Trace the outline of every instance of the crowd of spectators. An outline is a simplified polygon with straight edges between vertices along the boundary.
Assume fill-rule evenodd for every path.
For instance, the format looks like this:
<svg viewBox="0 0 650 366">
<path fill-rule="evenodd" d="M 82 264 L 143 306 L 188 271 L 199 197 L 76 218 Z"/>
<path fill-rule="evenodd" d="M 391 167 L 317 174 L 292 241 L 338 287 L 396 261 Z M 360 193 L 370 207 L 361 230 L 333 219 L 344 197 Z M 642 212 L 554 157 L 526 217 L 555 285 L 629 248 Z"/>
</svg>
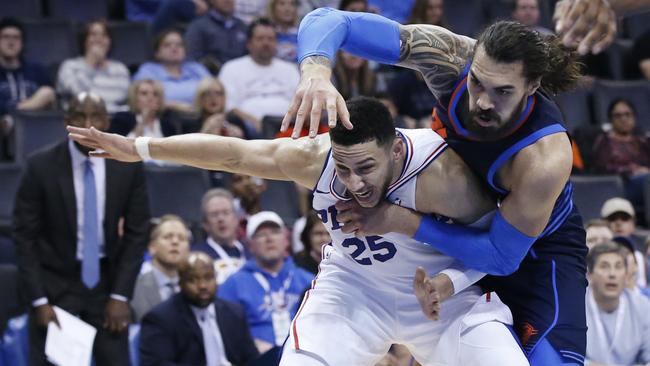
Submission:
<svg viewBox="0 0 650 366">
<path fill-rule="evenodd" d="M 261 201 L 268 184 L 263 179 L 237 174 L 228 175 L 229 186 L 215 183 L 194 206 L 202 220 L 194 223 L 172 214 L 151 218 L 144 176 L 145 166 L 163 164 L 156 161 L 128 165 L 90 157 L 82 146 L 66 141 L 33 155 L 23 166 L 23 178 L 16 196 L 13 238 L 24 300 L 29 316 L 29 364 L 45 364 L 44 342 L 47 323 L 56 320 L 53 305 L 69 311 L 99 329 L 93 352 L 96 365 L 129 363 L 129 332 L 139 334 L 138 360 L 143 366 L 171 362 L 217 365 L 244 364 L 260 357 L 274 360 L 305 292 L 311 285 L 330 237 L 317 214 L 302 208 L 300 221 L 287 222 Z M 151 60 L 130 66 L 111 57 L 112 36 L 106 20 L 91 20 L 79 26 L 79 55 L 49 69 L 24 55 L 25 44 L 30 40 L 22 21 L 12 18 L 0 19 L 0 160 L 8 164 L 19 161 L 13 154 L 15 114 L 33 111 L 62 111 L 64 124 L 93 127 L 131 137 L 163 137 L 198 132 L 247 139 L 274 137 L 265 124 L 284 115 L 298 83 L 297 46 L 298 26 L 302 16 L 317 7 L 330 6 L 344 10 L 376 12 L 404 23 L 432 24 L 455 30 L 444 0 L 125 0 L 125 20 L 148 23 L 151 31 Z M 589 124 L 597 131 L 579 153 L 592 157 L 579 173 L 620 176 L 624 183 L 623 197 L 612 197 L 601 207 L 599 218 L 586 222 L 589 290 L 587 294 L 588 344 L 587 359 L 594 365 L 650 363 L 650 289 L 650 242 L 645 227 L 645 190 L 650 174 L 650 151 L 647 116 L 639 113 L 643 106 L 621 96 L 607 105 L 608 124 Z M 361 95 L 378 97 L 388 108 L 398 128 L 430 127 L 434 99 L 420 73 L 378 64 L 339 50 L 333 70 L 333 82 L 345 98 Z M 504 11 L 497 17 L 514 19 L 550 36 L 554 31 L 542 12 L 549 2 L 533 0 L 505 1 Z M 650 80 L 650 30 L 636 38 L 627 65 L 638 78 Z M 382 364 L 400 365 L 411 357 L 396 347 Z M 599 69 L 587 58 L 587 73 Z M 589 86 L 594 80 L 587 76 L 583 82 Z"/>
</svg>

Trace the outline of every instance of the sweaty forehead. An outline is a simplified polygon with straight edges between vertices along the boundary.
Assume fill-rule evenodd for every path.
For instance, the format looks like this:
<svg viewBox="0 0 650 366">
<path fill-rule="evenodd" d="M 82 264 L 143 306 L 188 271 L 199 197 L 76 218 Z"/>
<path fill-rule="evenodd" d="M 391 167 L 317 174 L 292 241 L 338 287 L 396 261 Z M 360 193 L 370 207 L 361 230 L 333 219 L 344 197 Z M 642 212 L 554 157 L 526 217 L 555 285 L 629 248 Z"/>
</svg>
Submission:
<svg viewBox="0 0 650 366">
<path fill-rule="evenodd" d="M 373 141 L 347 146 L 332 143 L 332 156 L 335 161 L 346 165 L 350 165 L 360 163 L 366 161 L 379 159 L 380 156 L 381 149 L 374 140 Z"/>
</svg>

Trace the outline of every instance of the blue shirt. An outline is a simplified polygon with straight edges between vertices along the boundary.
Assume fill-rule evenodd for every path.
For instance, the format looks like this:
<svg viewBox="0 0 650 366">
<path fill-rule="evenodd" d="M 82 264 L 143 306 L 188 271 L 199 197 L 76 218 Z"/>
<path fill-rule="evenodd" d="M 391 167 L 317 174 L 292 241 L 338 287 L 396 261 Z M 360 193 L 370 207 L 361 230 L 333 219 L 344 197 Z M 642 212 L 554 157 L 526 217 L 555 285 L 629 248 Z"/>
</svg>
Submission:
<svg viewBox="0 0 650 366">
<path fill-rule="evenodd" d="M 163 86 L 166 100 L 171 101 L 187 103 L 193 103 L 195 93 L 200 80 L 211 75 L 204 66 L 198 62 L 188 61 L 181 64 L 181 75 L 177 78 L 169 74 L 165 69 L 163 65 L 159 63 L 149 62 L 142 64 L 133 78 L 134 80 L 151 79 L 159 81 Z"/>
<path fill-rule="evenodd" d="M 311 285 L 314 275 L 296 266 L 291 258 L 287 257 L 283 266 L 279 273 L 275 276 L 261 269 L 254 259 L 249 260 L 241 270 L 229 277 L 224 284 L 218 288 L 218 298 L 239 303 L 244 307 L 253 338 L 260 339 L 275 345 L 275 337 L 272 320 L 272 308 L 265 299 L 281 292 L 285 286 L 285 280 L 288 284 L 285 294 L 286 305 L 291 319 L 295 316 L 304 292 Z M 261 273 L 268 282 L 271 294 L 267 295 L 265 290 L 255 277 L 254 273 Z"/>
</svg>

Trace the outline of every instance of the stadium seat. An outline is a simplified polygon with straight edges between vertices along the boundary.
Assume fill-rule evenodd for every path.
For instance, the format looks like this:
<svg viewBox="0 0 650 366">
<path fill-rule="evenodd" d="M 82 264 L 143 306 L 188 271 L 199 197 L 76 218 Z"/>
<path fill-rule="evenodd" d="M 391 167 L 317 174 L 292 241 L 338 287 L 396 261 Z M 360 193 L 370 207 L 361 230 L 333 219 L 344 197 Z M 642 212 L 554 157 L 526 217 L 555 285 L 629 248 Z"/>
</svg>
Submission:
<svg viewBox="0 0 650 366">
<path fill-rule="evenodd" d="M 261 120 L 262 130 L 262 137 L 266 139 L 273 139 L 280 131 L 281 123 L 282 125 L 283 116 L 266 116 Z"/>
<path fill-rule="evenodd" d="M 273 211 L 280 215 L 288 227 L 292 227 L 295 220 L 300 216 L 299 199 L 293 182 L 283 181 L 267 180 L 267 188 L 260 197 L 262 209 Z"/>
<path fill-rule="evenodd" d="M 76 41 L 74 29 L 70 23 L 66 21 L 38 20 L 24 22 L 26 35 L 25 50 L 25 57 L 29 60 L 37 61 L 46 66 L 60 63 L 66 59 L 78 56 L 79 52 L 78 45 Z"/>
<path fill-rule="evenodd" d="M 32 153 L 41 148 L 65 139 L 67 134 L 63 120 L 63 115 L 61 112 L 45 111 L 31 111 L 29 112 L 16 112 L 12 114 L 14 121 L 14 136 L 15 146 L 14 157 L 16 161 L 23 161 Z"/>
<path fill-rule="evenodd" d="M 0 264 L 0 294 L 2 294 L 2 301 L 0 301 L 0 336 L 4 333 L 8 320 L 18 315 L 22 312 L 22 305 L 21 298 L 19 294 L 19 289 L 18 282 L 19 276 L 17 266 L 12 264 Z"/>
<path fill-rule="evenodd" d="M 149 37 L 148 29 L 146 23 L 124 22 L 112 22 L 108 24 L 108 30 L 112 40 L 109 57 L 122 62 L 127 66 L 132 68 L 144 62 L 149 60 L 152 54 L 152 42 Z"/>
<path fill-rule="evenodd" d="M 624 80 L 627 74 L 626 69 L 628 65 L 628 60 L 633 47 L 633 41 L 628 39 L 617 39 L 606 49 L 605 53 L 609 69 L 609 73 L 614 80 Z"/>
<path fill-rule="evenodd" d="M 181 217 L 189 223 L 195 223 L 201 221 L 200 203 L 202 196 L 210 187 L 209 179 L 207 171 L 191 167 L 177 166 L 158 166 L 151 164 L 146 164 L 145 171 L 149 199 L 149 203 L 152 217 L 159 217 L 166 214 L 175 214 Z"/>
<path fill-rule="evenodd" d="M 625 32 L 627 38 L 634 39 L 638 37 L 647 31 L 650 31 L 650 11 L 640 13 L 627 16 L 623 19 Z"/>
<path fill-rule="evenodd" d="M 49 16 L 54 19 L 64 19 L 79 22 L 84 22 L 97 19 L 106 19 L 108 16 L 108 0 L 47 0 Z"/>
<path fill-rule="evenodd" d="M 600 176 L 572 176 L 571 181 L 574 187 L 573 196 L 573 201 L 577 206 L 585 222 L 589 220 L 599 218 L 602 205 L 607 199 L 615 197 L 622 197 L 624 194 L 623 182 L 620 176 L 614 175 L 604 175 Z"/>
<path fill-rule="evenodd" d="M 594 100 L 594 115 L 598 123 L 602 124 L 608 122 L 607 110 L 611 102 L 618 98 L 623 98 L 631 101 L 636 108 L 637 122 L 637 127 L 643 131 L 650 131 L 650 120 L 644 117 L 650 115 L 650 86 L 650 82 L 646 81 L 611 81 L 599 80 L 595 82 L 593 90 Z"/>
<path fill-rule="evenodd" d="M 42 8 L 40 0 L 0 0 L 0 18 L 5 17 L 13 17 L 23 19 L 38 19 L 42 17 Z"/>
<path fill-rule="evenodd" d="M 1 184 L 0 195 L 0 225 L 3 229 L 2 231 L 8 234 L 12 219 L 15 196 L 20 183 L 22 169 L 21 169 L 20 165 L 4 163 L 5 164 L 0 164 L 0 180 Z"/>
<path fill-rule="evenodd" d="M 566 125 L 569 131 L 573 132 L 578 128 L 582 126 L 593 124 L 593 118 L 591 112 L 592 91 L 589 88 L 581 87 L 571 91 L 559 94 L 555 99 L 563 114 Z"/>
</svg>

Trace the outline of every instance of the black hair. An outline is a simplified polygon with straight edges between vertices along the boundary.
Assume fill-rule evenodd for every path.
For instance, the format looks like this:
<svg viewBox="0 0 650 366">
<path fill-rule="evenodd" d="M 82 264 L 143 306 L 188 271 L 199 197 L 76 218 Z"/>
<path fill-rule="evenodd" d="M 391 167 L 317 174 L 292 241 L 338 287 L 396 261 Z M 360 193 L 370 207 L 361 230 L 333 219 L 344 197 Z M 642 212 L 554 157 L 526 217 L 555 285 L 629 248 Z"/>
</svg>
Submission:
<svg viewBox="0 0 650 366">
<path fill-rule="evenodd" d="M 269 19 L 265 17 L 260 17 L 262 18 L 255 19 L 249 26 L 247 30 L 247 41 L 251 40 L 253 36 L 255 28 L 259 26 L 265 26 L 270 27 L 273 29 L 275 29 L 272 21 Z"/>
<path fill-rule="evenodd" d="M 23 23 L 17 19 L 12 17 L 5 17 L 0 20 L 0 31 L 10 27 L 17 28 L 20 32 L 23 39 L 25 38 L 25 29 Z"/>
<path fill-rule="evenodd" d="M 309 251 L 312 249 L 311 237 L 310 236 L 312 229 L 320 222 L 322 222 L 316 212 L 312 210 L 307 214 L 305 226 L 300 235 L 300 240 L 304 245 L 306 250 Z"/>
<path fill-rule="evenodd" d="M 367 6 L 368 2 L 367 0 L 343 0 L 340 2 L 339 9 L 340 10 L 345 10 L 351 3 L 362 2 Z"/>
<path fill-rule="evenodd" d="M 329 134 L 332 142 L 340 145 L 347 146 L 364 143 L 375 140 L 379 146 L 390 146 L 396 135 L 396 133 L 390 113 L 386 107 L 378 100 L 374 98 L 360 96 L 349 99 L 346 104 L 350 115 L 350 120 L 353 125 L 353 129 L 348 130 L 339 120 L 336 127 L 330 129 Z"/>
<path fill-rule="evenodd" d="M 156 35 L 153 42 L 153 50 L 154 54 L 157 53 L 165 38 L 169 35 L 175 33 L 180 35 L 182 44 L 185 45 L 183 37 L 184 35 L 182 30 L 181 29 L 172 27 L 173 28 L 168 28 L 163 30 L 156 34 Z"/>
<path fill-rule="evenodd" d="M 537 31 L 523 24 L 513 21 L 499 21 L 486 28 L 479 36 L 476 48 L 482 45 L 487 55 L 498 62 L 510 63 L 522 60 L 524 77 L 530 82 L 541 77 L 541 87 L 547 91 L 554 94 L 572 89 L 580 78 L 581 65 L 578 61 L 578 55 L 576 51 L 563 45 L 560 39 L 556 35 L 543 36 Z"/>
<path fill-rule="evenodd" d="M 636 115 L 636 110 L 632 102 L 624 98 L 616 98 L 609 104 L 607 112 L 608 116 L 611 122 L 611 120 L 613 111 L 616 105 L 620 103 L 624 103 L 625 104 L 631 109 L 633 114 Z"/>
</svg>

